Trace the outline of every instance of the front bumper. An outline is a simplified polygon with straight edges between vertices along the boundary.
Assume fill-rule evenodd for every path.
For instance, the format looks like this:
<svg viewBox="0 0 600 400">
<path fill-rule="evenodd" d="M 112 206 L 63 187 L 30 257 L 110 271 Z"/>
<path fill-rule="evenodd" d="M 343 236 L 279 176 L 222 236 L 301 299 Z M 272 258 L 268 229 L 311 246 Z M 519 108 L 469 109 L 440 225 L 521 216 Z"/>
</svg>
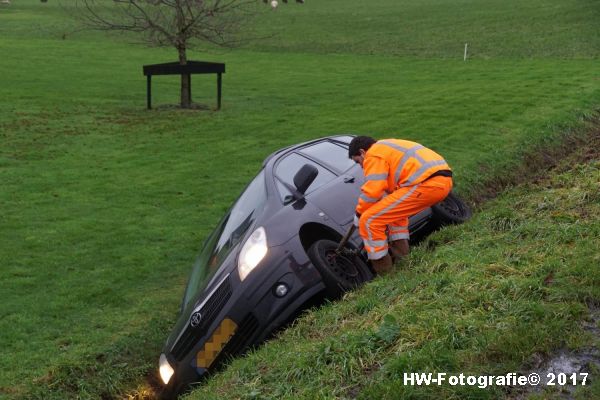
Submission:
<svg viewBox="0 0 600 400">
<path fill-rule="evenodd" d="M 191 383 L 200 381 L 206 374 L 228 358 L 242 353 L 248 348 L 262 342 L 272 334 L 275 329 L 284 324 L 300 310 L 303 305 L 319 293 L 324 287 L 320 276 L 308 258 L 300 242 L 296 236 L 284 245 L 270 248 L 267 256 L 245 280 L 241 282 L 235 268 L 231 269 L 229 274 L 219 280 L 195 309 L 201 314 L 202 322 L 193 328 L 189 321 L 178 334 L 176 339 L 168 342 L 163 351 L 169 363 L 175 371 L 166 388 L 168 392 L 181 392 Z M 286 295 L 277 294 L 275 288 L 280 285 L 286 285 L 287 291 Z M 190 315 L 180 316 L 191 321 Z"/>
</svg>

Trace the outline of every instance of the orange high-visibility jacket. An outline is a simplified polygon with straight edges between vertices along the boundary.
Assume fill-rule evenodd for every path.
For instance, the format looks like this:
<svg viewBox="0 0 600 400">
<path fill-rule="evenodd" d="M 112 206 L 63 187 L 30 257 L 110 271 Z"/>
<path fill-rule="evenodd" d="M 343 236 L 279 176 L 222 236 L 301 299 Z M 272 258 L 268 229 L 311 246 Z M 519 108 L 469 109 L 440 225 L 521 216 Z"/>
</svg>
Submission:
<svg viewBox="0 0 600 400">
<path fill-rule="evenodd" d="M 362 187 L 356 211 L 360 215 L 383 197 L 385 193 L 391 193 L 399 188 L 419 184 L 438 171 L 451 169 L 441 156 L 432 150 L 412 141 L 392 139 L 384 139 L 373 144 L 366 153 L 363 163 L 365 182 Z"/>
</svg>

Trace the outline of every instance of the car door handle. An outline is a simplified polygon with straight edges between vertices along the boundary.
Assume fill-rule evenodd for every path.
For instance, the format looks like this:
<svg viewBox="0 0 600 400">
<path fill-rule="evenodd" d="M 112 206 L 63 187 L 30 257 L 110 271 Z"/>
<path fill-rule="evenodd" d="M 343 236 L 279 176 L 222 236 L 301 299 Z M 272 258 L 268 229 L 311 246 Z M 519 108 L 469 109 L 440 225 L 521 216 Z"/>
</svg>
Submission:
<svg viewBox="0 0 600 400">
<path fill-rule="evenodd" d="M 344 178 L 344 183 L 354 183 L 355 179 L 355 177 L 347 176 L 345 177 Z"/>
</svg>

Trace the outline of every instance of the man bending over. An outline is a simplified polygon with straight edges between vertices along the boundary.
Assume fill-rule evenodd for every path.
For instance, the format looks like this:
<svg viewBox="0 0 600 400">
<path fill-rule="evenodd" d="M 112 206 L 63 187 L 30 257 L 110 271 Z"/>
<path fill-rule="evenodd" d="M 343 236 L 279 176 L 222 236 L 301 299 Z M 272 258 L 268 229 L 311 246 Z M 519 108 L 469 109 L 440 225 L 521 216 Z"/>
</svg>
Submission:
<svg viewBox="0 0 600 400">
<path fill-rule="evenodd" d="M 349 157 L 363 168 L 365 179 L 357 205 L 354 221 L 364 242 L 368 257 L 377 273 L 385 273 L 392 269 L 392 259 L 388 251 L 389 249 L 396 259 L 409 254 L 409 244 L 408 217 L 417 213 L 443 200 L 452 189 L 452 171 L 444 159 L 434 151 L 412 141 L 393 139 L 376 140 L 367 136 L 357 136 L 351 142 L 349 148 Z"/>
</svg>

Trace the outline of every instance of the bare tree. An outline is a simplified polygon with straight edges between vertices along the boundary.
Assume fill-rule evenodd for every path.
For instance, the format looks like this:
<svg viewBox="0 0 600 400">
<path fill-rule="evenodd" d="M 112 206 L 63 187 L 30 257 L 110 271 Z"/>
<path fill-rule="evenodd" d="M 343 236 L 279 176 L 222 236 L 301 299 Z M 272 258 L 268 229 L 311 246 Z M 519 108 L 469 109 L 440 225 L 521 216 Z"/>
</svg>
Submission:
<svg viewBox="0 0 600 400">
<path fill-rule="evenodd" d="M 257 0 L 76 0 L 76 13 L 90 28 L 111 31 L 124 31 L 133 32 L 140 35 L 144 42 L 151 46 L 172 47 L 177 50 L 179 62 L 182 66 L 187 64 L 187 50 L 197 43 L 211 43 L 219 46 L 232 47 L 240 42 L 237 35 L 256 12 Z M 182 74 L 181 79 L 181 108 L 191 108 L 192 101 L 189 95 L 190 75 Z M 278 1 L 271 1 L 271 6 L 276 9 Z M 300 4 L 304 0 L 295 0 Z"/>
</svg>

